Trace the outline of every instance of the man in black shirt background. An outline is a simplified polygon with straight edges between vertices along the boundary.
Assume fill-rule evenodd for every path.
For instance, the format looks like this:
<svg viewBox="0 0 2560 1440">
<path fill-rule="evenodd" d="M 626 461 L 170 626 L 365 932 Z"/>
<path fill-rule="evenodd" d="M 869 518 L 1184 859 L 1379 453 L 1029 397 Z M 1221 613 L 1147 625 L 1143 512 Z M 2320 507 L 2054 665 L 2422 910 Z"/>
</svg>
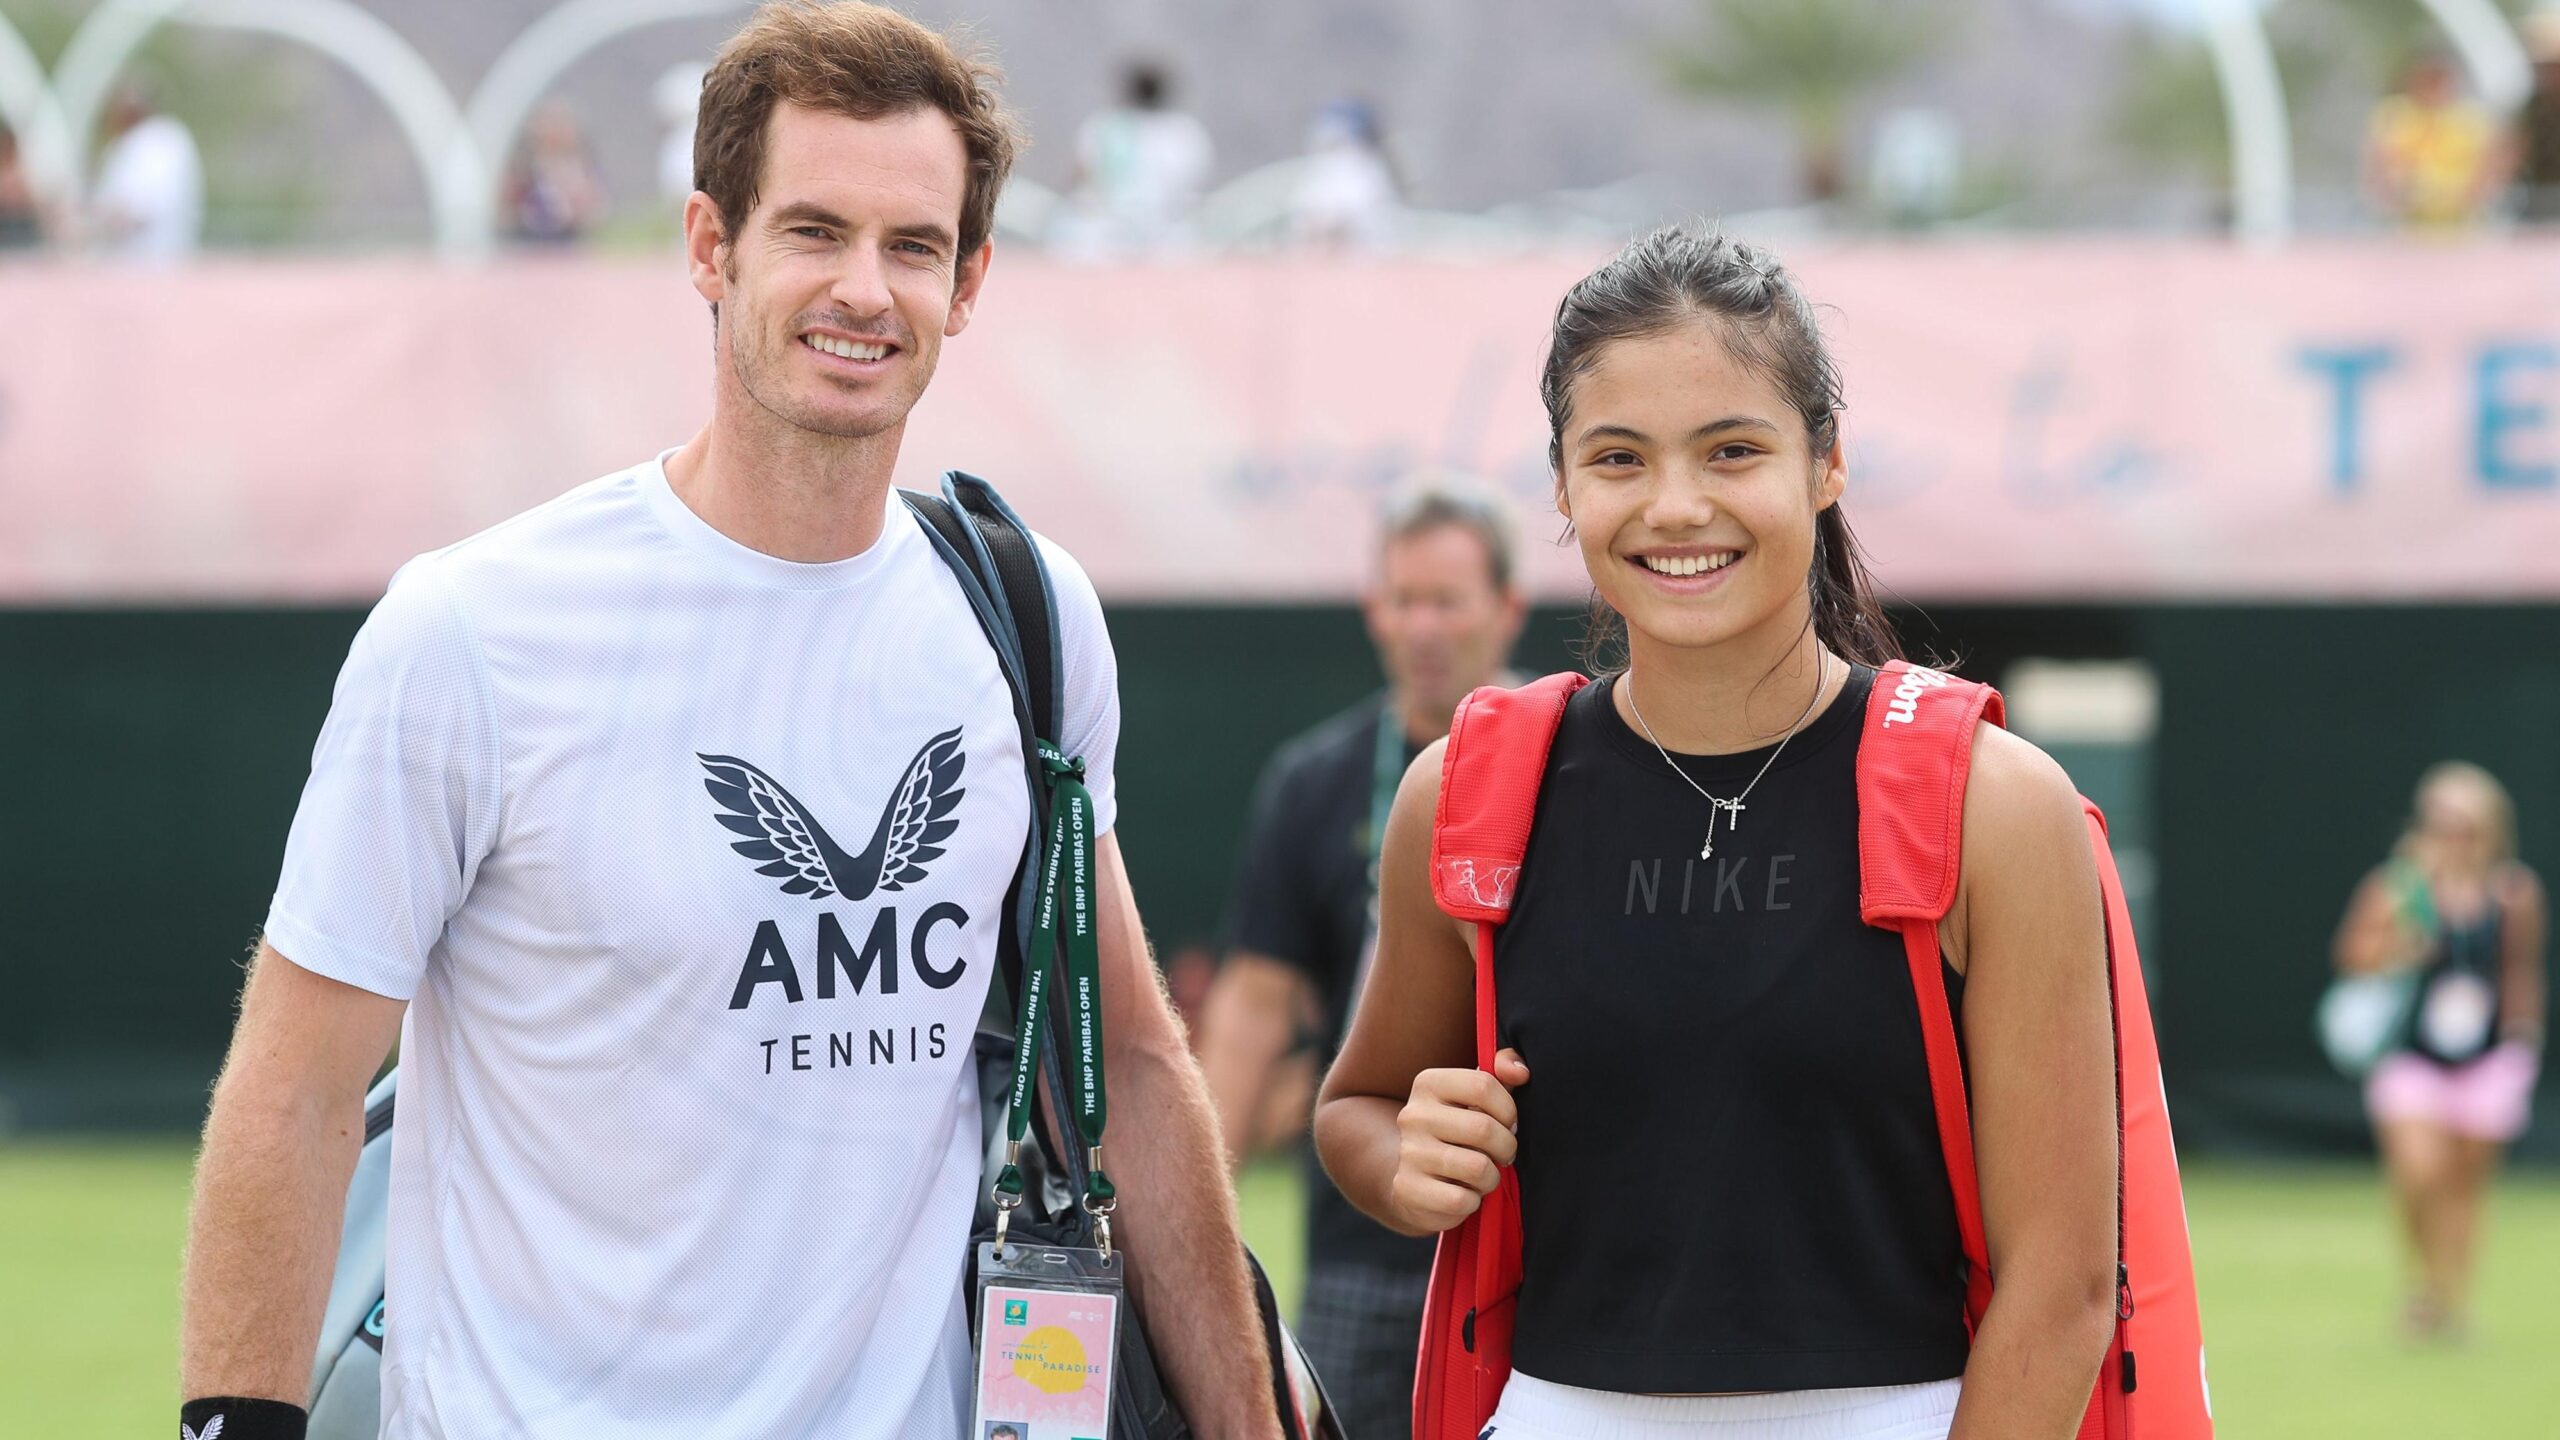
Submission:
<svg viewBox="0 0 2560 1440">
<path fill-rule="evenodd" d="M 1303 1134 L 1313 1099 L 1311 1068 L 1330 1064 L 1348 1025 L 1374 939 L 1376 849 L 1395 786 L 1420 748 L 1447 734 L 1456 704 L 1475 687 L 1499 681 L 1526 611 L 1514 578 L 1509 525 L 1501 503 L 1467 487 L 1433 483 L 1398 494 L 1383 512 L 1375 581 L 1362 602 L 1366 624 L 1389 682 L 1385 690 L 1282 745 L 1263 774 L 1226 923 L 1228 952 L 1202 1013 L 1200 1053 L 1232 1160 Z M 1364 1440 L 1408 1437 L 1415 1358 L 1434 1240 L 1399 1236 L 1365 1217 L 1338 1193 L 1308 1149 L 1303 1151 L 1308 1203 L 1306 1292 L 1297 1329 L 1350 1434 Z"/>
</svg>

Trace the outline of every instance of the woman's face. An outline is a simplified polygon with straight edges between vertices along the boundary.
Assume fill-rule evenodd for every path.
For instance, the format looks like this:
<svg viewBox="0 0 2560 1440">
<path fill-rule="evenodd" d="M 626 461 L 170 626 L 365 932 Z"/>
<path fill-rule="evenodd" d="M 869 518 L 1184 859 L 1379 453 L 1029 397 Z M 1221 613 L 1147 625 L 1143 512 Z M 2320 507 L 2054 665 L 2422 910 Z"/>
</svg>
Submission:
<svg viewBox="0 0 2560 1440">
<path fill-rule="evenodd" d="M 2440 779 L 2423 790 L 2418 801 L 2419 834 L 2445 868 L 2463 872 L 2485 871 L 2494 863 L 2498 848 L 2495 802 L 2476 785 L 2457 775 Z"/>
<path fill-rule="evenodd" d="M 1570 411 L 1559 440 L 1558 510 L 1570 520 L 1594 585 L 1637 635 L 1678 646 L 1710 646 L 1770 624 L 1801 627 L 1818 512 L 1838 500 L 1847 481 L 1837 444 L 1823 456 L 1812 455 L 1804 422 L 1771 380 L 1729 354 L 1717 321 L 1700 319 L 1658 334 L 1609 341 L 1570 391 Z"/>
</svg>

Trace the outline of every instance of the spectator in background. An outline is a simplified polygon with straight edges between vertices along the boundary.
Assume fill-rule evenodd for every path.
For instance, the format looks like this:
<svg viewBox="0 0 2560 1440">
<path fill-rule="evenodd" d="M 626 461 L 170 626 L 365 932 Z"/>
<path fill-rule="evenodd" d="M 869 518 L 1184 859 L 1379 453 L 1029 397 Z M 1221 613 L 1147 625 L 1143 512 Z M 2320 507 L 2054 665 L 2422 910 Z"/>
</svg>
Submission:
<svg viewBox="0 0 2560 1440">
<path fill-rule="evenodd" d="M 16 136 L 13 131 L 0 126 L 0 250 L 27 249 L 40 245 L 43 238 L 40 209 L 26 175 Z"/>
<path fill-rule="evenodd" d="M 1401 204 L 1401 182 L 1385 149 L 1376 112 L 1364 101 L 1346 98 L 1328 104 L 1310 127 L 1307 153 L 1292 205 L 1291 232 L 1297 243 L 1332 249 L 1379 250 L 1393 243 Z"/>
<path fill-rule="evenodd" d="M 121 86 L 107 107 L 105 131 L 107 138 L 89 211 L 88 234 L 99 251 L 124 258 L 165 264 L 192 256 L 200 245 L 204 214 L 204 176 L 199 153 L 189 128 L 176 117 L 159 112 L 149 94 L 136 83 Z"/>
<path fill-rule="evenodd" d="M 2402 1043 L 2369 1074 L 2366 1099 L 2417 1272 L 2402 1323 L 2414 1341 L 2460 1341 L 2466 1336 L 2468 1296 L 2486 1191 L 2505 1150 L 2526 1128 L 2545 1026 L 2547 902 L 2539 877 L 2517 860 L 2513 803 L 2501 783 L 2475 765 L 2450 761 L 2427 770 L 2417 790 L 2414 816 L 2389 860 L 2366 877 L 2353 897 L 2335 943 L 2335 963 L 2344 974 L 2411 974 L 2415 989 Z"/>
<path fill-rule="evenodd" d="M 562 246 L 580 240 L 602 216 L 605 201 L 602 184 L 575 116 L 564 104 L 550 101 L 533 114 L 520 156 L 507 181 L 506 200 L 514 236 L 525 243 Z"/>
<path fill-rule="evenodd" d="M 2502 187 L 2507 155 L 2496 124 L 2484 108 L 2463 94 L 2451 60 L 2441 55 L 2427 55 L 2412 63 L 2401 90 L 2385 98 L 2375 109 L 2368 128 L 2364 177 L 2369 197 L 2382 214 L 2409 228 L 2448 231 L 2479 222 Z"/>
<path fill-rule="evenodd" d="M 1080 126 L 1076 140 L 1076 176 L 1071 205 L 1054 244 L 1062 251 L 1090 255 L 1140 254 L 1184 249 L 1193 241 L 1192 216 L 1206 187 L 1215 157 L 1207 129 L 1196 117 L 1170 107 L 1171 82 L 1165 70 L 1153 62 L 1133 62 L 1124 73 L 1121 103 L 1092 115 Z"/>
<path fill-rule="evenodd" d="M 1363 601 L 1367 626 L 1389 681 L 1388 688 L 1282 746 L 1262 780 L 1227 921 L 1230 951 L 1204 1007 L 1199 1051 L 1230 1156 L 1240 1162 L 1262 1146 L 1303 1133 L 1311 1113 L 1313 1073 L 1303 1059 L 1329 1064 L 1348 1026 L 1376 937 L 1376 866 L 1386 813 L 1404 773 L 1421 749 L 1447 733 L 1458 702 L 1476 687 L 1498 681 L 1526 612 L 1512 575 L 1510 528 L 1500 503 L 1476 491 L 1441 485 L 1415 488 L 1391 502 L 1384 515 L 1375 584 Z M 1391 1440 L 1409 1431 L 1417 1345 L 1435 1241 L 1395 1234 L 1352 1207 L 1306 1151 L 1307 1270 L 1298 1331 L 1349 1436 Z"/>
<path fill-rule="evenodd" d="M 2545 9 L 2532 14 L 2523 24 L 2524 39 L 2533 63 L 2533 86 L 2518 122 L 2520 217 L 2530 224 L 2550 224 L 2560 220 L 2560 10 Z"/>
</svg>

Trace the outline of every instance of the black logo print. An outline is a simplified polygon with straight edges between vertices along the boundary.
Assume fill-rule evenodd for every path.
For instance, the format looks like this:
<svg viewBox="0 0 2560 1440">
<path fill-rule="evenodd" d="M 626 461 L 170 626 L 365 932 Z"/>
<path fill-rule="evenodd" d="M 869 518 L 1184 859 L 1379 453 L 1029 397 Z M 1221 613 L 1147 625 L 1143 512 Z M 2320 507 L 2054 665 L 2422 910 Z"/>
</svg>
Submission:
<svg viewBox="0 0 2560 1440">
<path fill-rule="evenodd" d="M 891 794 L 868 845 L 860 853 L 848 853 L 801 802 L 765 771 L 744 760 L 724 755 L 697 755 L 708 775 L 703 784 L 722 812 L 713 818 L 740 837 L 730 848 L 758 864 L 758 873 L 780 880 L 783 892 L 822 901 L 839 893 L 857 902 L 877 891 L 894 892 L 927 878 L 927 864 L 939 858 L 958 825 L 952 813 L 965 793 L 960 784 L 966 762 L 958 727 L 932 737 L 912 758 Z"/>
</svg>

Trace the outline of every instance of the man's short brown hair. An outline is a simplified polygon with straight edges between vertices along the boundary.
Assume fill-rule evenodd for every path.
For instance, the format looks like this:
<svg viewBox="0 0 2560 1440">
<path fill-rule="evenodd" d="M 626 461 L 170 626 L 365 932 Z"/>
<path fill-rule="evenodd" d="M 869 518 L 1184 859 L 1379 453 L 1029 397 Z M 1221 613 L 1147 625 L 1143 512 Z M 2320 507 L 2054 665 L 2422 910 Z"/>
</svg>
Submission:
<svg viewBox="0 0 2560 1440">
<path fill-rule="evenodd" d="M 959 228 L 960 259 L 974 252 L 991 234 L 996 200 L 1023 138 L 1017 123 L 998 97 L 999 72 L 985 55 L 956 48 L 946 37 L 885 7 L 851 0 L 780 0 L 762 7 L 723 48 L 703 82 L 694 140 L 694 184 L 716 205 L 725 234 L 733 240 L 758 199 L 769 119 L 777 101 L 868 120 L 924 108 L 937 109 L 952 120 L 966 146 L 968 175 Z"/>
</svg>

